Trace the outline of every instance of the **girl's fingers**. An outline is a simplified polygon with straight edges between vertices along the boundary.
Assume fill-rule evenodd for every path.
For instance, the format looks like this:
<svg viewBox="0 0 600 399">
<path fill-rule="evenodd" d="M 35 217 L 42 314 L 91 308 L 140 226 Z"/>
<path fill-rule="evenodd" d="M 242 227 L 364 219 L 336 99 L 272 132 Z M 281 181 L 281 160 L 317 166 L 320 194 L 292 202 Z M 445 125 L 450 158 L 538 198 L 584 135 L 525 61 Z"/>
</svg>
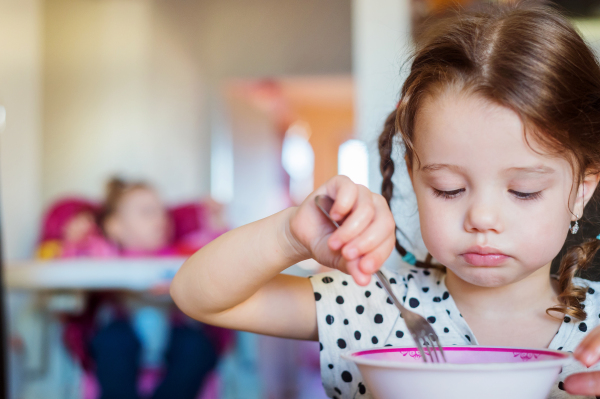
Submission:
<svg viewBox="0 0 600 399">
<path fill-rule="evenodd" d="M 339 221 L 343 219 L 354 207 L 358 197 L 358 186 L 349 179 L 348 177 L 340 175 L 329 180 L 326 184 L 327 195 L 334 199 L 334 203 L 330 211 L 330 215 L 334 220 Z"/>
<path fill-rule="evenodd" d="M 574 352 L 574 357 L 582 363 L 588 367 L 589 367 L 596 363 L 600 360 L 600 327 L 596 327 L 591 331 L 588 334 L 580 343 Z"/>
<path fill-rule="evenodd" d="M 371 278 L 371 274 L 365 273 L 359 269 L 359 263 L 360 259 L 354 259 L 356 260 L 346 261 L 345 268 L 347 273 L 351 275 L 357 284 L 361 286 L 365 286 L 369 284 Z"/>
<path fill-rule="evenodd" d="M 373 202 L 375 203 L 375 215 L 370 225 L 358 236 L 353 239 L 344 246 L 342 250 L 342 255 L 348 260 L 356 259 L 368 253 L 378 247 L 387 240 L 394 236 L 395 228 L 395 222 L 387 204 L 382 196 L 374 196 Z"/>
<path fill-rule="evenodd" d="M 387 239 L 376 248 L 365 255 L 361 259 L 360 257 L 359 268 L 363 273 L 368 274 L 372 274 L 379 270 L 383 264 L 391 254 L 394 248 L 395 242 L 394 237 Z"/>
<path fill-rule="evenodd" d="M 567 377 L 564 382 L 564 387 L 567 392 L 573 395 L 592 396 L 600 395 L 600 372 L 586 372 L 582 373 L 573 374 Z"/>
<path fill-rule="evenodd" d="M 349 216 L 345 219 L 340 227 L 333 233 L 329 239 L 329 246 L 332 250 L 337 251 L 343 246 L 351 240 L 362 233 L 372 222 L 375 212 L 374 206 L 372 198 L 372 194 L 365 186 L 358 186 L 358 195 L 353 209 Z"/>
</svg>

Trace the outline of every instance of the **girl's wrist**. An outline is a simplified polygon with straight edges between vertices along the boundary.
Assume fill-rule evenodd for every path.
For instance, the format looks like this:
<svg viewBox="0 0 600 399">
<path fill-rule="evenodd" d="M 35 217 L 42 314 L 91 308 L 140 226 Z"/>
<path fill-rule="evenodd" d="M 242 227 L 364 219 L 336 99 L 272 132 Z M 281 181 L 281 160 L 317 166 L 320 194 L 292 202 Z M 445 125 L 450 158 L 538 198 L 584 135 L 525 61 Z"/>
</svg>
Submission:
<svg viewBox="0 0 600 399">
<path fill-rule="evenodd" d="M 284 255 L 294 263 L 296 263 L 307 259 L 311 257 L 311 253 L 297 238 L 292 231 L 290 222 L 298 207 L 290 207 L 280 213 L 283 216 L 278 235 L 279 240 L 279 244 L 282 249 Z"/>
</svg>

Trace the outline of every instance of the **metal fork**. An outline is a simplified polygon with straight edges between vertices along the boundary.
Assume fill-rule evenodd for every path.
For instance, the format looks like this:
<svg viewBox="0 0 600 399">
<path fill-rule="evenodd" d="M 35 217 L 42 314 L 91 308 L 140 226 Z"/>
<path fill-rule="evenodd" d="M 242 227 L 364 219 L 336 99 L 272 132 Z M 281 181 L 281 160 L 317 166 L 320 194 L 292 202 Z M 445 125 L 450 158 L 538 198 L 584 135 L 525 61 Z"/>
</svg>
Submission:
<svg viewBox="0 0 600 399">
<path fill-rule="evenodd" d="M 415 342 L 424 362 L 428 362 L 427 355 L 432 363 L 437 363 L 446 362 L 444 352 L 438 337 L 428 321 L 420 315 L 405 308 L 395 296 L 388 281 L 379 269 L 375 274 L 385 290 L 401 313 L 399 315 L 403 318 L 408 329 Z M 333 204 L 333 199 L 325 195 L 320 195 L 315 197 L 315 202 L 318 207 L 335 227 L 339 229 L 340 225 L 336 221 L 332 219 L 329 213 Z M 440 356 L 438 355 L 438 349 Z"/>
</svg>

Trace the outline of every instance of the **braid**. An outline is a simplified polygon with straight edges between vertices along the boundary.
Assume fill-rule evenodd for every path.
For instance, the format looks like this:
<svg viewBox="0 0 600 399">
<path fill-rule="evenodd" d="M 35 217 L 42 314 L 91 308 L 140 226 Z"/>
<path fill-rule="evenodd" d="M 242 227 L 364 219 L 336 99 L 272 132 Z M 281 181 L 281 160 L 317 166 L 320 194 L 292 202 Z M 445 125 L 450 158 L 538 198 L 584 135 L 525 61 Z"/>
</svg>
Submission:
<svg viewBox="0 0 600 399">
<path fill-rule="evenodd" d="M 393 197 L 394 186 L 392 180 L 395 169 L 395 165 L 392 157 L 393 147 L 393 143 L 397 128 L 396 115 L 397 113 L 395 109 L 386 119 L 383 131 L 379 138 L 380 169 L 383 179 L 381 188 L 383 196 L 391 210 L 391 201 Z M 395 243 L 395 247 L 402 258 L 406 262 L 419 267 L 430 268 L 440 268 L 436 265 L 431 264 L 431 255 L 427 256 L 426 262 L 418 261 L 413 254 L 407 251 L 399 242 L 396 236 Z M 396 231 L 400 230 L 396 225 Z"/>
<path fill-rule="evenodd" d="M 572 280 L 578 272 L 586 269 L 591 263 L 595 254 L 600 248 L 600 240 L 596 239 L 591 239 L 581 244 L 572 246 L 561 260 L 558 280 L 560 292 L 558 296 L 559 305 L 550 308 L 546 311 L 549 315 L 551 311 L 563 313 L 583 321 L 588 316 L 581 303 L 585 300 L 588 287 L 573 286 Z"/>
<path fill-rule="evenodd" d="M 383 131 L 379 138 L 380 169 L 383 179 L 381 188 L 383 198 L 384 196 L 389 206 L 393 195 L 393 184 L 392 179 L 395 169 L 395 165 L 392 158 L 393 142 L 396 130 L 396 109 L 386 117 Z"/>
</svg>

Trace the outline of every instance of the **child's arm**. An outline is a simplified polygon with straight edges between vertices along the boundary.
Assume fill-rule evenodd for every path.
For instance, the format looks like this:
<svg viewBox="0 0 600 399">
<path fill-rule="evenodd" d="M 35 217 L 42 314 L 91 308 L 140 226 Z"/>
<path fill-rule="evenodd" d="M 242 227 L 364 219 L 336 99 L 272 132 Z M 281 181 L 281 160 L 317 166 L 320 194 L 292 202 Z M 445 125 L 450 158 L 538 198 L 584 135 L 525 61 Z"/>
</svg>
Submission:
<svg viewBox="0 0 600 399">
<path fill-rule="evenodd" d="M 279 274 L 286 268 L 311 256 L 321 263 L 350 273 L 359 284 L 364 285 L 369 282 L 371 274 L 378 269 L 394 247 L 394 221 L 384 199 L 344 177 L 338 175 L 316 191 L 299 207 L 287 209 L 274 215 L 226 233 L 203 248 L 186 261 L 172 282 L 171 295 L 179 307 L 191 317 L 213 325 L 276 336 L 301 339 L 317 339 L 316 313 L 312 288 L 309 279 Z M 326 193 L 336 200 L 330 212 L 335 219 L 345 223 L 336 231 L 314 204 L 314 196 Z"/>
</svg>

